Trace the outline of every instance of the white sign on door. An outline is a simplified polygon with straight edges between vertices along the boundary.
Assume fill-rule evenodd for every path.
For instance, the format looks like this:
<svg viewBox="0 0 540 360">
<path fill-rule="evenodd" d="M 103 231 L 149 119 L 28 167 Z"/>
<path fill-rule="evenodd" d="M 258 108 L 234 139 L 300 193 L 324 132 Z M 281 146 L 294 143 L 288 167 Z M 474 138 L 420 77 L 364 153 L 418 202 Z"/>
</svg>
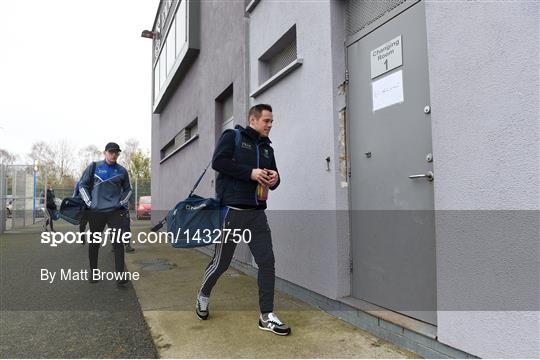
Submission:
<svg viewBox="0 0 540 360">
<path fill-rule="evenodd" d="M 395 104 L 404 102 L 403 87 L 402 70 L 400 70 L 373 82 L 372 83 L 373 112 Z"/>
<path fill-rule="evenodd" d="M 370 52 L 371 64 L 371 79 L 376 77 L 402 65 L 402 38 L 401 35 L 389 41 Z"/>
</svg>

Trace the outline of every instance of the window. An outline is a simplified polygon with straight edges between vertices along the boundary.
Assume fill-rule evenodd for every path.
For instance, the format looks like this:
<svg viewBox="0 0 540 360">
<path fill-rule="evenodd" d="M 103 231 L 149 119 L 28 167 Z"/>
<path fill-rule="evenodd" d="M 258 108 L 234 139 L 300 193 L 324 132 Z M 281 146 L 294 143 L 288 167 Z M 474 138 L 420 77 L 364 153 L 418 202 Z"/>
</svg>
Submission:
<svg viewBox="0 0 540 360">
<path fill-rule="evenodd" d="M 255 98 L 266 90 L 274 85 L 283 78 L 302 65 L 303 59 L 298 56 L 297 47 L 297 43 L 296 24 L 289 29 L 258 59 L 258 77 L 259 87 L 249 96 Z"/>
<path fill-rule="evenodd" d="M 275 75 L 297 59 L 296 26 L 293 26 L 279 39 L 260 57 L 260 72 L 259 83 L 261 84 Z"/>
<path fill-rule="evenodd" d="M 166 73 L 169 74 L 171 71 L 174 65 L 176 57 L 175 44 L 176 31 L 175 30 L 175 22 L 174 20 L 169 31 L 166 42 L 167 52 L 167 69 Z"/>
<path fill-rule="evenodd" d="M 163 47 L 160 57 L 159 61 L 160 71 L 160 76 L 159 80 L 160 88 L 161 89 L 165 83 L 166 78 L 167 74 L 166 67 L 166 54 L 167 50 L 166 43 Z"/>
<path fill-rule="evenodd" d="M 182 1 L 177 12 L 176 17 L 176 56 L 178 56 L 186 43 L 186 24 L 187 26 L 186 17 L 186 1 Z"/>
<path fill-rule="evenodd" d="M 234 117 L 233 84 L 230 84 L 215 100 L 216 111 L 215 126 L 215 138 L 217 142 L 222 132 L 227 129 L 234 129 Z"/>
<path fill-rule="evenodd" d="M 154 34 L 154 56 L 153 60 L 154 72 L 153 80 L 154 86 L 153 113 L 157 114 L 161 112 L 179 84 L 182 78 L 196 58 L 200 50 L 200 0 L 161 0 L 153 28 Z"/>
<path fill-rule="evenodd" d="M 291 42 L 280 52 L 271 58 L 268 62 L 268 76 L 271 77 L 273 76 L 292 62 L 297 58 L 296 38 L 294 38 L 292 42 Z"/>
<path fill-rule="evenodd" d="M 186 42 L 186 7 L 187 0 L 182 0 L 179 5 L 175 16 L 172 17 L 174 12 L 170 11 L 173 5 L 173 1 L 165 1 L 159 17 L 156 24 L 156 32 L 160 34 L 154 41 L 155 51 L 156 56 L 154 66 L 154 100 L 156 100 L 170 76 L 172 76 L 171 71 L 173 69 L 179 55 Z M 167 19 L 173 19 L 168 21 L 170 24 L 169 28 L 163 28 L 167 23 Z M 162 33 L 164 38 L 160 38 Z"/>
<path fill-rule="evenodd" d="M 233 113 L 233 96 L 232 92 L 223 102 L 222 104 L 223 110 L 223 130 L 227 129 L 231 129 L 234 127 L 233 120 L 234 122 Z"/>
<path fill-rule="evenodd" d="M 198 137 L 198 120 L 197 118 L 183 129 L 170 141 L 162 148 L 160 152 L 161 162 L 164 161 L 178 151 L 186 146 Z"/>
<path fill-rule="evenodd" d="M 184 143 L 188 142 L 189 141 L 195 137 L 197 134 L 198 136 L 198 127 L 197 120 L 196 120 L 189 125 L 189 126 L 184 129 L 184 138 L 183 136 Z"/>
</svg>

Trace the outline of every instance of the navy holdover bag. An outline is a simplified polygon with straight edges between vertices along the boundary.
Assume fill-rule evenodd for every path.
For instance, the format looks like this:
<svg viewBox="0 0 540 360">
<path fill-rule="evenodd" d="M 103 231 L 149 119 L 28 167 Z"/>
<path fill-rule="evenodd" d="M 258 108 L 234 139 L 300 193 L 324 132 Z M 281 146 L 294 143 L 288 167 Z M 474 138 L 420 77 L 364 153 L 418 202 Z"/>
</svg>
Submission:
<svg viewBox="0 0 540 360">
<path fill-rule="evenodd" d="M 167 226 L 167 232 L 172 234 L 172 246 L 178 248 L 186 248 L 201 247 L 211 245 L 213 239 L 217 237 L 215 230 L 221 230 L 222 222 L 220 218 L 220 204 L 219 200 L 212 198 L 203 198 L 193 193 L 205 174 L 210 164 L 210 162 L 197 181 L 195 185 L 186 199 L 180 202 L 172 209 L 168 212 L 167 216 L 151 229 L 151 231 L 156 231 L 163 227 L 166 222 Z"/>
<path fill-rule="evenodd" d="M 151 229 L 151 231 L 157 231 L 162 228 L 165 223 L 167 224 L 167 231 L 172 234 L 172 246 L 178 248 L 186 248 L 201 247 L 211 245 L 213 240 L 217 238 L 222 227 L 223 222 L 220 204 L 219 200 L 212 198 L 203 198 L 193 193 L 205 174 L 212 161 L 210 161 L 197 181 L 187 198 L 176 205 L 173 209 L 169 211 L 167 216 Z M 240 131 L 234 128 L 235 134 L 235 152 L 240 144 Z"/>
<path fill-rule="evenodd" d="M 86 204 L 78 194 L 77 196 L 73 197 L 67 197 L 63 199 L 58 213 L 59 217 L 71 224 L 75 225 L 79 225 L 81 217 L 83 212 L 88 211 Z M 91 172 L 92 180 L 89 188 L 89 192 L 92 193 L 93 185 L 93 175 L 95 172 L 96 162 L 92 162 Z"/>
</svg>

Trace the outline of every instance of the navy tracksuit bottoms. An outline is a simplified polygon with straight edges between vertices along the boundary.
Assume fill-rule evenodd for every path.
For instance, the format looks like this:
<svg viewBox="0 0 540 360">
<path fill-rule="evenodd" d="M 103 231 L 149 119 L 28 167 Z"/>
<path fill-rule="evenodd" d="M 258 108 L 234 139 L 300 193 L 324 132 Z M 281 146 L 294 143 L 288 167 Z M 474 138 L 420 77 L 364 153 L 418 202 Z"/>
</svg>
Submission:
<svg viewBox="0 0 540 360">
<path fill-rule="evenodd" d="M 259 304 L 261 313 L 266 313 L 273 312 L 274 299 L 275 271 L 274 265 L 275 261 L 273 252 L 271 234 L 266 215 L 264 210 L 241 210 L 229 209 L 225 217 L 224 224 L 224 229 L 232 229 L 226 240 L 223 232 L 220 242 L 216 244 L 215 253 L 212 260 L 206 268 L 204 275 L 200 292 L 204 296 L 209 297 L 212 289 L 221 275 L 228 269 L 234 253 L 237 243 L 233 242 L 232 230 L 239 229 L 239 233 L 244 232 L 246 238 L 249 236 L 243 231 L 248 229 L 251 234 L 251 240 L 248 244 L 251 252 L 258 267 Z"/>
<path fill-rule="evenodd" d="M 123 214 L 122 210 L 114 210 L 116 211 L 102 213 L 100 212 L 91 212 L 88 216 L 90 231 L 93 233 L 103 232 L 106 226 L 112 229 L 122 229 L 122 225 L 124 220 L 122 214 Z M 124 244 L 116 241 L 112 243 L 114 249 L 115 265 L 115 272 L 125 272 L 124 257 Z M 89 253 L 90 271 L 98 268 L 98 260 L 99 250 L 101 246 L 101 243 L 95 243 L 91 242 L 89 245 Z M 116 230 L 118 235 L 121 236 L 121 231 Z"/>
</svg>

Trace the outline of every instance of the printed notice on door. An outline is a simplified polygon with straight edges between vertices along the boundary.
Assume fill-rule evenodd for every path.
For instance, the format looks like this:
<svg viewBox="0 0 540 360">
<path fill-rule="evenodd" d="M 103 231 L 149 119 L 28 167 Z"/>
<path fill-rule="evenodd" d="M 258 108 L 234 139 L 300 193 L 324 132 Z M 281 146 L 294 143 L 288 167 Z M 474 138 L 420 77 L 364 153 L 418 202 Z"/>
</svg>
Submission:
<svg viewBox="0 0 540 360">
<path fill-rule="evenodd" d="M 402 70 L 400 70 L 371 83 L 372 84 L 373 112 L 395 104 L 404 102 Z"/>
</svg>

